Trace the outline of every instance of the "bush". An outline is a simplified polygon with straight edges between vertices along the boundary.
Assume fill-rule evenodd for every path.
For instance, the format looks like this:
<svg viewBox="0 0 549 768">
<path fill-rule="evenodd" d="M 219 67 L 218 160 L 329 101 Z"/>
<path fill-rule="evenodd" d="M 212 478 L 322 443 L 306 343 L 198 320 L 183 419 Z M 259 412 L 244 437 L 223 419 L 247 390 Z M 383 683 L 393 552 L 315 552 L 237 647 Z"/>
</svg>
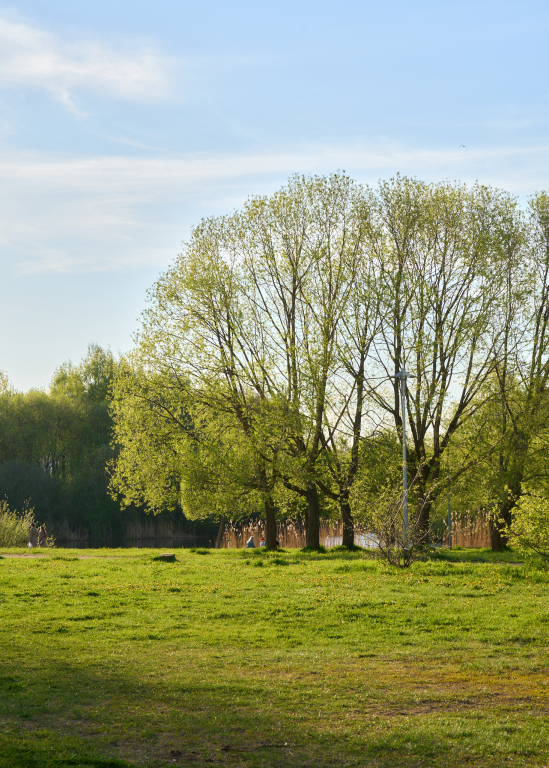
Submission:
<svg viewBox="0 0 549 768">
<path fill-rule="evenodd" d="M 0 502 L 0 546 L 5 547 L 24 547 L 28 543 L 29 537 L 29 529 L 34 520 L 34 510 L 25 506 L 21 513 L 10 509 L 6 498 Z"/>
<path fill-rule="evenodd" d="M 395 488 L 392 492 L 389 488 L 379 498 L 376 504 L 372 504 L 369 512 L 368 529 L 373 537 L 379 556 L 389 564 L 399 567 L 408 567 L 416 560 L 426 554 L 431 531 L 424 527 L 422 523 L 422 514 L 426 499 L 422 504 L 419 511 L 415 502 L 408 511 L 408 525 L 405 524 L 404 504 L 405 498 L 400 488 Z M 417 478 L 417 474 L 412 482 L 412 486 Z"/>
<path fill-rule="evenodd" d="M 544 557 L 549 558 L 549 500 L 533 495 L 520 497 L 513 511 L 513 519 L 508 532 L 508 541 L 510 545 L 522 551 L 533 551 Z"/>
</svg>

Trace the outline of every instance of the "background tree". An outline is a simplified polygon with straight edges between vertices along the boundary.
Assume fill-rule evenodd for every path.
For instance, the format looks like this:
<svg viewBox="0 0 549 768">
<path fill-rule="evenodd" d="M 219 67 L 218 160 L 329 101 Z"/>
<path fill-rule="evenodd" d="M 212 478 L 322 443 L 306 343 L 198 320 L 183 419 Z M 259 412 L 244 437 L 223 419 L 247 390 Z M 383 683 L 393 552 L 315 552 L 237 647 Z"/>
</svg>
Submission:
<svg viewBox="0 0 549 768">
<path fill-rule="evenodd" d="M 492 549 L 499 550 L 507 543 L 507 533 L 516 503 L 521 498 L 524 484 L 534 493 L 546 493 L 548 476 L 545 459 L 549 442 L 548 349 L 549 292 L 548 279 L 548 198 L 544 192 L 533 197 L 517 232 L 505 245 L 507 257 L 501 261 L 506 271 L 502 289 L 503 297 L 500 320 L 504 354 L 499 355 L 492 374 L 480 396 L 483 406 L 453 441 L 454 493 L 462 509 L 483 510 L 489 513 Z"/>
<path fill-rule="evenodd" d="M 546 496 L 540 496 L 526 491 L 516 500 L 511 521 L 505 532 L 506 538 L 512 546 L 526 552 L 533 552 L 545 558 L 549 558 L 549 501 Z"/>
<path fill-rule="evenodd" d="M 65 363 L 54 375 L 49 392 L 34 390 L 21 394 L 8 387 L 0 396 L 0 496 L 7 496 L 11 507 L 21 508 L 29 498 L 38 519 L 48 523 L 48 530 L 57 537 L 66 524 L 75 534 L 88 535 L 105 540 L 124 536 L 127 521 L 140 519 L 141 513 L 135 506 L 124 513 L 108 493 L 109 478 L 105 464 L 113 457 L 112 438 L 112 421 L 109 412 L 109 393 L 112 376 L 118 365 L 111 353 L 91 344 L 85 357 L 79 364 Z"/>
</svg>

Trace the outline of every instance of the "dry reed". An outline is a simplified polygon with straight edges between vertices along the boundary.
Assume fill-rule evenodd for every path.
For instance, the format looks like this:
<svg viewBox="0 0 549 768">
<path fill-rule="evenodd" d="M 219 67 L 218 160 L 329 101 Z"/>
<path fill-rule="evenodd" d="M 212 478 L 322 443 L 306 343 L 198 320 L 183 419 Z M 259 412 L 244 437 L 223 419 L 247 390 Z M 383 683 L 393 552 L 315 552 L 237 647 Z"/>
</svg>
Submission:
<svg viewBox="0 0 549 768">
<path fill-rule="evenodd" d="M 220 548 L 243 548 L 250 536 L 254 536 L 255 546 L 259 546 L 261 536 L 265 537 L 265 521 L 250 521 L 246 523 L 235 523 L 231 522 L 226 525 Z M 304 519 L 277 521 L 277 531 L 276 538 L 281 548 L 302 548 L 306 546 L 306 527 Z M 342 544 L 343 528 L 342 521 L 320 521 L 320 543 L 327 548 Z M 371 537 L 368 533 L 355 529 L 355 543 L 361 546 L 368 547 L 372 545 Z"/>
<path fill-rule="evenodd" d="M 464 513 L 456 513 L 452 514 L 452 544 L 454 547 L 477 548 L 487 548 L 491 546 L 490 540 L 489 521 L 488 514 L 483 511 L 472 513 L 468 511 Z M 448 530 L 446 526 L 443 538 L 443 544 L 448 547 Z"/>
</svg>

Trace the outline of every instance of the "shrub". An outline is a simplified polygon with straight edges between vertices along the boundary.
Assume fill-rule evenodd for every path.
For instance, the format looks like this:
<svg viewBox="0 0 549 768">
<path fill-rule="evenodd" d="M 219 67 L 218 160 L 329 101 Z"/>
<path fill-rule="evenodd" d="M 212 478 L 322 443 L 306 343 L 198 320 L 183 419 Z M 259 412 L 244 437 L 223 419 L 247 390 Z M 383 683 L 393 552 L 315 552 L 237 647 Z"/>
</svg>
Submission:
<svg viewBox="0 0 549 768">
<path fill-rule="evenodd" d="M 399 567 L 408 567 L 417 559 L 424 556 L 429 546 L 429 538 L 431 531 L 423 525 L 422 517 L 423 507 L 428 501 L 424 500 L 419 509 L 415 502 L 408 511 L 408 525 L 405 524 L 404 504 L 405 498 L 401 489 L 397 487 L 393 490 L 387 489 L 369 509 L 369 517 L 367 524 L 380 557 L 389 564 Z M 417 474 L 411 484 L 412 487 L 418 476 Z"/>
<path fill-rule="evenodd" d="M 34 520 L 34 512 L 32 508 L 24 507 L 23 511 L 19 512 L 10 510 L 7 499 L 0 501 L 0 546 L 5 547 L 25 547 L 29 538 L 29 530 L 31 525 Z"/>
<path fill-rule="evenodd" d="M 525 495 L 519 499 L 513 511 L 513 519 L 508 530 L 508 540 L 510 545 L 525 552 L 531 550 L 544 557 L 549 557 L 549 500 L 535 495 Z"/>
</svg>

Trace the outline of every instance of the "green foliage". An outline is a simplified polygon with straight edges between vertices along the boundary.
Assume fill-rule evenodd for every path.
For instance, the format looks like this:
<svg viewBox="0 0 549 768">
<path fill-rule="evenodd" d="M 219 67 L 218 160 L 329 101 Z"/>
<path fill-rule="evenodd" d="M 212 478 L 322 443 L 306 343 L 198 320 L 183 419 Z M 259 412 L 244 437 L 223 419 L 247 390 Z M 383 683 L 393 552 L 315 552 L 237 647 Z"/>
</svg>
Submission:
<svg viewBox="0 0 549 768">
<path fill-rule="evenodd" d="M 269 197 L 254 198 L 231 217 L 205 220 L 196 227 L 184 253 L 153 287 L 136 348 L 131 357 L 132 370 L 115 386 L 114 411 L 116 438 L 121 447 L 112 486 L 125 500 L 144 501 L 152 510 L 177 501 L 179 489 L 184 506 L 201 514 L 221 508 L 238 515 L 242 503 L 251 506 L 284 496 L 281 486 L 307 500 L 307 519 L 319 518 L 319 491 L 336 502 L 344 481 L 345 447 L 331 463 L 322 460 L 326 450 L 323 431 L 329 418 L 339 413 L 338 425 L 326 439 L 335 443 L 349 423 L 356 388 L 351 382 L 342 389 L 335 380 L 354 354 L 360 356 L 371 337 L 368 262 L 364 252 L 368 222 L 364 215 L 369 197 L 344 174 L 327 177 L 293 177 L 285 188 Z M 347 349 L 347 361 L 341 359 L 342 349 Z M 183 408 L 189 418 L 180 418 Z"/>
<path fill-rule="evenodd" d="M 10 510 L 7 500 L 0 500 L 0 547 L 25 547 L 29 539 L 29 530 L 34 521 L 34 510 L 27 507 L 20 512 L 14 510 Z"/>
<path fill-rule="evenodd" d="M 188 519 L 229 516 L 233 519 L 248 517 L 262 508 L 262 487 L 257 452 L 239 429 L 232 414 L 213 412 L 202 405 L 184 385 L 174 386 L 160 374 L 145 373 L 138 365 L 131 366 L 128 359 L 121 368 L 113 387 L 112 413 L 114 418 L 115 439 L 121 448 L 112 465 L 111 489 L 125 504 L 143 505 L 155 514 L 167 509 L 181 508 Z"/>
<path fill-rule="evenodd" d="M 328 177 L 293 177 L 285 188 L 271 196 L 253 198 L 231 216 L 202 220 L 175 264 L 154 284 L 126 379 L 116 387 L 114 415 L 120 452 L 112 487 L 126 500 L 156 509 L 181 502 L 196 515 L 261 506 L 261 499 L 279 499 L 281 507 L 292 508 L 291 493 L 300 496 L 310 520 L 324 512 L 367 520 L 373 502 L 394 490 L 402 431 L 401 401 L 394 374 L 406 366 L 412 375 L 405 398 L 410 435 L 409 469 L 416 482 L 411 491 L 427 530 L 442 491 L 441 466 L 449 446 L 468 430 L 471 444 L 481 447 L 488 462 L 502 443 L 501 429 L 483 413 L 491 403 L 503 414 L 497 389 L 503 387 L 510 424 L 518 411 L 508 406 L 530 391 L 538 408 L 547 372 L 547 335 L 541 319 L 549 285 L 543 270 L 547 229 L 546 198 L 539 194 L 530 205 L 530 219 L 522 213 L 515 198 L 499 190 L 455 183 L 428 184 L 398 175 L 372 191 L 339 173 Z M 508 457 L 523 455 L 536 426 L 530 417 L 515 419 Z M 452 458 L 454 482 L 482 463 L 461 445 Z M 526 390 L 528 350 L 535 350 L 538 362 L 534 377 L 541 387 Z M 522 473 L 523 460 L 498 462 L 508 477 Z M 385 452 L 389 461 L 380 467 L 374 460 Z M 526 412 L 536 413 L 531 397 Z"/>
<path fill-rule="evenodd" d="M 6 387 L 0 394 L 0 494 L 7 497 L 12 506 L 20 508 L 29 498 L 39 520 L 48 522 L 48 527 L 58 527 L 66 521 L 76 531 L 91 532 L 97 536 L 116 535 L 124 524 L 124 517 L 119 505 L 108 494 L 108 477 L 106 465 L 115 453 L 111 446 L 112 428 L 108 397 L 114 372 L 118 366 L 111 353 L 91 344 L 87 355 L 79 365 L 65 364 L 54 374 L 49 393 L 33 390 L 23 394 Z"/>
<path fill-rule="evenodd" d="M 520 237 L 507 240 L 508 251 L 514 251 L 506 266 L 507 274 L 503 288 L 504 302 L 499 322 L 503 344 L 494 375 L 488 379 L 483 394 L 483 409 L 478 409 L 477 422 L 485 421 L 486 430 L 477 432 L 477 439 L 470 443 L 470 462 L 476 465 L 463 485 L 480 489 L 486 500 L 486 506 L 494 510 L 492 529 L 493 544 L 497 549 L 505 546 L 507 529 L 511 524 L 514 506 L 526 487 L 539 494 L 546 495 L 549 490 L 549 477 L 545 461 L 549 439 L 549 326 L 547 312 L 549 297 L 549 196 L 544 192 L 533 196 L 522 220 Z"/>
<path fill-rule="evenodd" d="M 110 350 L 105 350 L 96 344 L 90 344 L 86 355 L 79 365 L 74 365 L 70 362 L 64 364 L 55 372 L 50 387 L 50 394 L 55 395 L 62 395 L 71 398 L 95 402 L 104 403 L 108 400 L 113 379 L 118 363 Z"/>
<path fill-rule="evenodd" d="M 0 416 L 1 437 L 0 448 L 0 462 L 17 461 L 41 466 L 46 474 L 63 482 L 71 482 L 82 470 L 96 463 L 103 469 L 105 461 L 104 453 L 111 437 L 111 422 L 108 410 L 107 394 L 112 378 L 113 359 L 111 354 L 91 345 L 88 355 L 80 366 L 67 365 L 55 374 L 49 393 L 33 390 L 25 394 L 8 392 L 1 395 Z"/>
<path fill-rule="evenodd" d="M 549 559 L 549 499 L 534 495 L 524 495 L 518 501 L 513 510 L 513 517 L 508 532 L 509 544 L 523 551 L 532 551 Z"/>
<path fill-rule="evenodd" d="M 0 370 L 0 396 L 9 390 L 9 380 L 7 375 L 5 371 Z"/>
<path fill-rule="evenodd" d="M 360 469 L 351 493 L 351 503 L 354 519 L 367 529 L 390 505 L 395 495 L 402 483 L 402 450 L 400 442 L 396 433 L 390 429 L 386 429 L 360 442 Z"/>
</svg>

